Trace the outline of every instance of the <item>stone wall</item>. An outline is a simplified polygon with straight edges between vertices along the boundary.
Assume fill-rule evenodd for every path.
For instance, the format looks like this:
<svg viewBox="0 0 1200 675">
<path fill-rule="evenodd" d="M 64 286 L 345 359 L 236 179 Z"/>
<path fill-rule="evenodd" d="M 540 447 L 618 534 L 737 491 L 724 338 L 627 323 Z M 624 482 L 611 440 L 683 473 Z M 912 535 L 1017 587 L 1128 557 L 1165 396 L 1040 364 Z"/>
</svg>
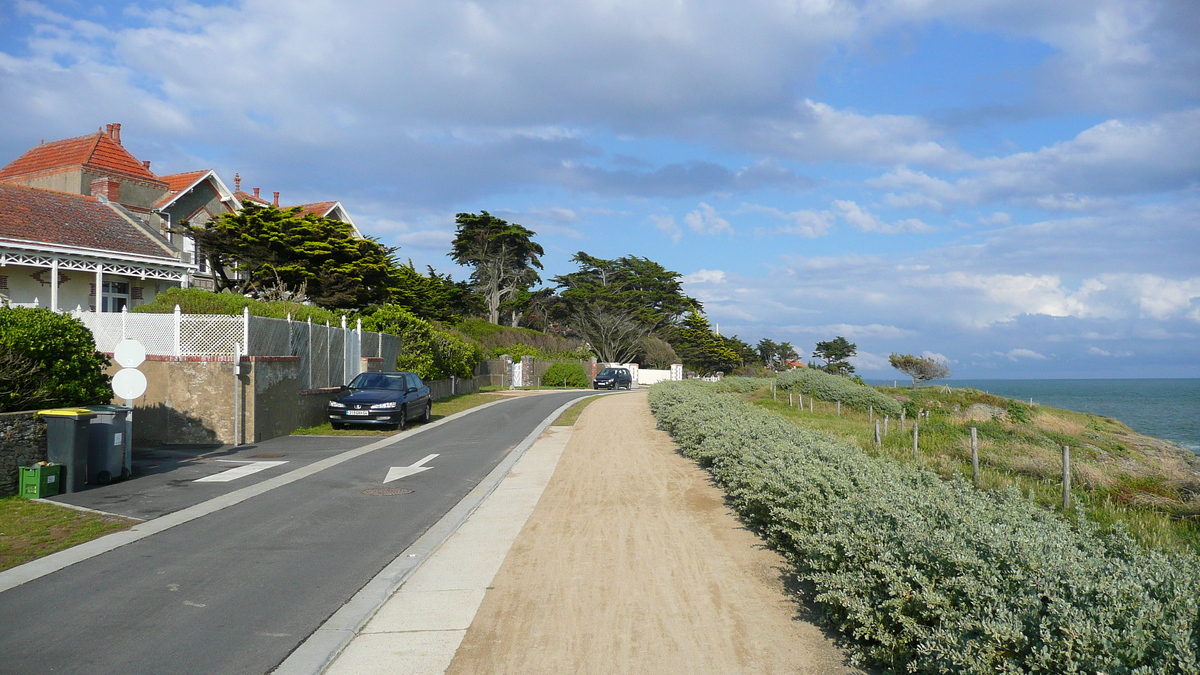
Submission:
<svg viewBox="0 0 1200 675">
<path fill-rule="evenodd" d="M 43 419 L 36 417 L 32 411 L 24 412 L 0 413 L 0 498 L 17 494 L 19 487 L 18 466 L 29 466 L 47 459 L 46 425 Z"/>
</svg>

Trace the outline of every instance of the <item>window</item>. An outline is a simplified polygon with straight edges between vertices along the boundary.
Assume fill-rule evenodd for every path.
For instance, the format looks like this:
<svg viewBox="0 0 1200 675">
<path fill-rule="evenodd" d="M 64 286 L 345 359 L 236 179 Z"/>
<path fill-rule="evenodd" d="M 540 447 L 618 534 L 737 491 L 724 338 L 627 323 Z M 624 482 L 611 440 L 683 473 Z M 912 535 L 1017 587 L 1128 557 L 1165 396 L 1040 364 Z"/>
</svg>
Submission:
<svg viewBox="0 0 1200 675">
<path fill-rule="evenodd" d="M 101 308 L 101 312 L 119 312 L 123 309 L 129 306 L 130 294 L 130 287 L 129 282 L 103 281 L 103 294 Z"/>
</svg>

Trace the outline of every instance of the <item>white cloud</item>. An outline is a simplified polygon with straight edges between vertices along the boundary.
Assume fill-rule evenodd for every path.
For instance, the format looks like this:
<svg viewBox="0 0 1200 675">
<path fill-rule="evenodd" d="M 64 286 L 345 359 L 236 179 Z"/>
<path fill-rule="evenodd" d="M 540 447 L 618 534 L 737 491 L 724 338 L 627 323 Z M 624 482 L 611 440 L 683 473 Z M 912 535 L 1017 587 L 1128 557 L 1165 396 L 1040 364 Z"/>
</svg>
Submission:
<svg viewBox="0 0 1200 675">
<path fill-rule="evenodd" d="M 853 201 L 843 200 L 835 200 L 832 205 L 840 211 L 844 220 L 855 228 L 868 233 L 896 234 L 901 233 L 926 233 L 936 231 L 935 228 L 915 218 L 905 219 L 888 224 Z"/>
<path fill-rule="evenodd" d="M 756 213 L 766 215 L 786 222 L 770 232 L 785 234 L 793 234 L 808 238 L 815 238 L 828 234 L 835 222 L 835 215 L 828 211 L 803 210 L 786 212 L 779 209 L 755 204 L 747 204 L 743 203 L 735 213 Z"/>
<path fill-rule="evenodd" d="M 728 221 L 720 217 L 712 207 L 705 203 L 701 203 L 698 209 L 685 215 L 684 221 L 690 229 L 697 233 L 705 235 L 711 235 L 723 233 L 732 234 L 733 230 Z"/>
<path fill-rule="evenodd" d="M 669 215 L 665 216 L 657 215 L 650 215 L 649 220 L 654 224 L 655 228 L 670 238 L 672 242 L 679 243 L 683 234 L 681 229 L 676 222 L 674 217 Z"/>
<path fill-rule="evenodd" d="M 850 358 L 849 361 L 858 371 L 877 371 L 889 369 L 891 367 L 887 356 L 884 356 L 863 351 L 859 351 L 855 356 Z"/>
<path fill-rule="evenodd" d="M 1008 358 L 1010 360 L 1015 362 L 1022 359 L 1045 360 L 1047 357 L 1033 350 L 1022 348 L 1017 348 L 1004 353 L 997 352 L 996 355 Z"/>
<path fill-rule="evenodd" d="M 690 284 L 718 284 L 726 282 L 726 272 L 719 270 L 712 270 L 702 269 L 693 273 L 682 276 L 683 283 Z"/>
<path fill-rule="evenodd" d="M 1092 346 L 1086 351 L 1090 355 L 1105 357 L 1123 358 L 1135 355 L 1132 351 L 1124 351 L 1112 352 Z"/>
</svg>

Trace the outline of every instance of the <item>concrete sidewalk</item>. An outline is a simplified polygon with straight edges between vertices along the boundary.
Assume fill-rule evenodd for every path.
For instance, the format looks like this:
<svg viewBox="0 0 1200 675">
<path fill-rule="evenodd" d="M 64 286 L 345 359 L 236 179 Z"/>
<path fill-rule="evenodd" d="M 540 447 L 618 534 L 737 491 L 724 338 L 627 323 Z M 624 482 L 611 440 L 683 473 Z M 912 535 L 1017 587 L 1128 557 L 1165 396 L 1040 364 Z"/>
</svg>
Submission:
<svg viewBox="0 0 1200 675">
<path fill-rule="evenodd" d="M 440 675 L 447 669 L 506 555 L 537 504 L 572 433 L 573 427 L 549 427 L 518 461 L 496 489 L 447 540 L 399 588 L 324 672 L 363 675 L 378 673 L 413 675 Z"/>
</svg>

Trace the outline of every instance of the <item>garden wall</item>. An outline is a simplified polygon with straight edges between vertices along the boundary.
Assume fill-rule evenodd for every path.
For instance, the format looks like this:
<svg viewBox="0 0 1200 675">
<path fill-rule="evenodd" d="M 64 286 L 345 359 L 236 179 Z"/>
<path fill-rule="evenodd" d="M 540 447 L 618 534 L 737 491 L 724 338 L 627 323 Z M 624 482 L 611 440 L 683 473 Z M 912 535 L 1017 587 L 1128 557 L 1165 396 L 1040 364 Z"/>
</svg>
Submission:
<svg viewBox="0 0 1200 675">
<path fill-rule="evenodd" d="M 47 459 L 46 423 L 32 411 L 0 413 L 0 498 L 17 494 L 19 487 L 18 466 L 29 466 Z"/>
</svg>

